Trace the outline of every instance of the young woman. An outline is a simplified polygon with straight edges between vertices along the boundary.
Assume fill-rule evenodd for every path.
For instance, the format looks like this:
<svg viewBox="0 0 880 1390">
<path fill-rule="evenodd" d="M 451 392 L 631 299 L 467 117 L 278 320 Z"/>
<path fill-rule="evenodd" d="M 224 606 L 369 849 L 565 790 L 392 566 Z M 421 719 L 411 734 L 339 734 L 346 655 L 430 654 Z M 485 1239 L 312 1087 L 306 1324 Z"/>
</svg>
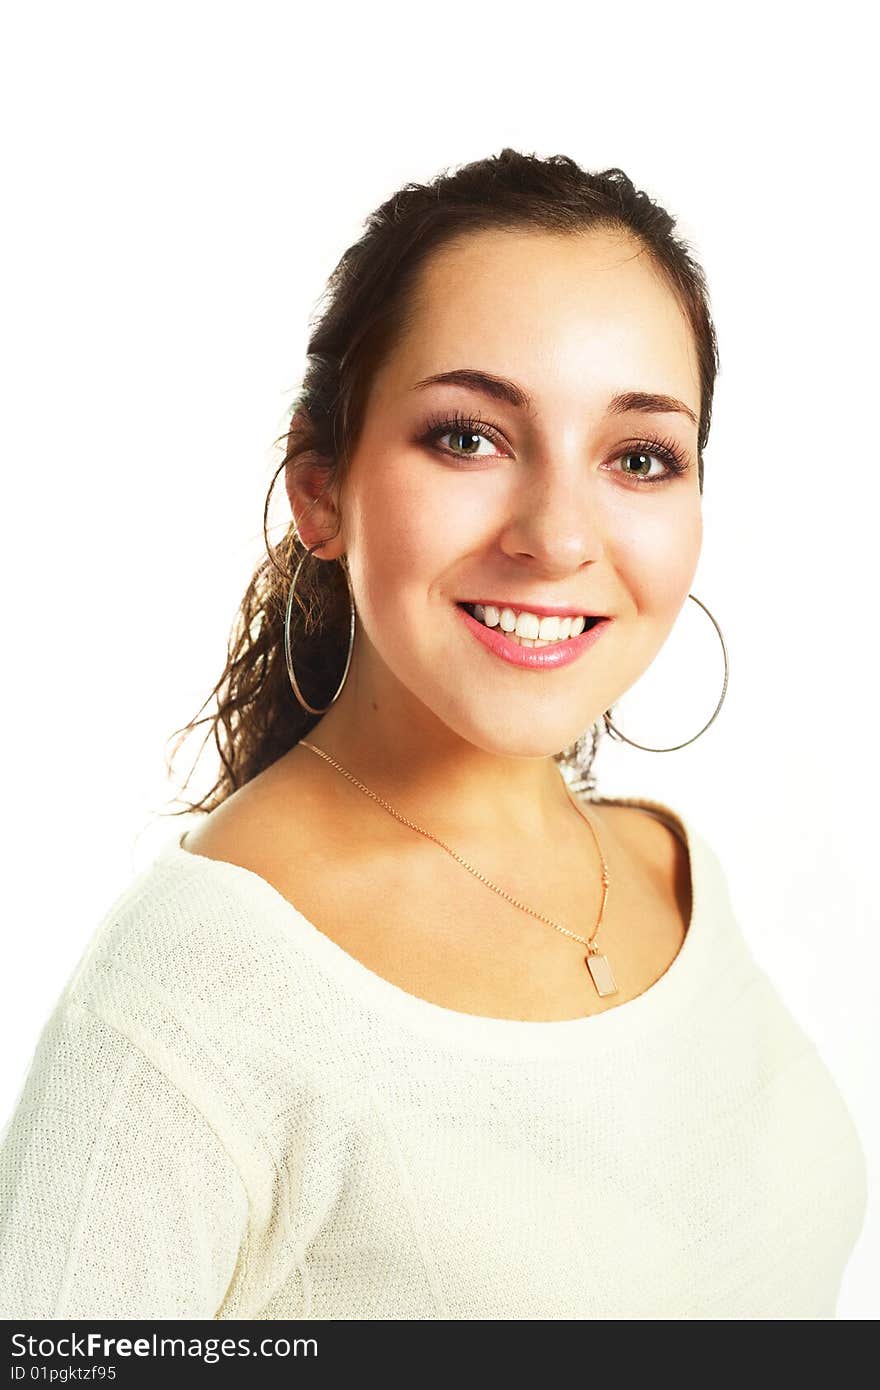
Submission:
<svg viewBox="0 0 880 1390">
<path fill-rule="evenodd" d="M 1 1305 L 5 1318 L 639 1319 L 833 1318 L 840 1279 L 865 1215 L 865 1157 L 847 1109 L 822 1060 L 745 946 L 717 856 L 686 816 L 647 798 L 601 798 L 590 770 L 599 732 L 617 731 L 610 708 L 654 660 L 688 597 L 700 551 L 704 456 L 718 359 L 704 278 L 669 216 L 616 169 L 589 174 L 568 158 L 541 159 L 508 150 L 422 185 L 408 185 L 380 207 L 335 270 L 292 419 L 283 465 L 292 524 L 248 586 L 212 720 L 223 771 L 188 832 L 161 851 L 106 914 L 45 1027 L 2 1145 Z M 707 653 L 720 634 L 706 608 Z"/>
</svg>

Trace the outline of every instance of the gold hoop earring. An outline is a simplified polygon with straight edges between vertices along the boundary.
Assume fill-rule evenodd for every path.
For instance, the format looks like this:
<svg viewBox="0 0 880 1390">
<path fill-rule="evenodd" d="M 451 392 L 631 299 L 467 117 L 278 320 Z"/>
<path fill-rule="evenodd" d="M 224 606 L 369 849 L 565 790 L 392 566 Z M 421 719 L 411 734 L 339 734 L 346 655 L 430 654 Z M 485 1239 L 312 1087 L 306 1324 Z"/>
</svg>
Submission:
<svg viewBox="0 0 880 1390">
<path fill-rule="evenodd" d="M 349 592 L 351 610 L 349 642 L 344 671 L 336 691 L 328 705 L 322 708 L 313 707 L 307 702 L 302 694 L 295 676 L 290 635 L 290 621 L 296 584 L 302 565 L 312 552 L 307 550 L 301 557 L 293 574 L 287 598 L 284 623 L 284 643 L 287 671 L 294 695 L 300 705 L 311 714 L 319 715 L 325 713 L 337 699 L 345 683 L 350 666 L 354 642 L 356 613 L 354 597 L 348 567 L 343 556 L 338 557 L 346 578 Z"/>
<path fill-rule="evenodd" d="M 638 743 L 629 738 L 612 723 L 609 709 L 589 730 L 585 731 L 565 753 L 561 762 L 561 769 L 568 784 L 574 791 L 594 794 L 597 781 L 591 769 L 602 733 L 606 731 L 613 740 L 625 742 L 644 751 L 660 752 L 675 751 L 689 745 L 702 735 L 717 717 L 727 693 L 729 673 L 729 663 L 728 652 L 720 626 L 708 608 L 693 593 L 687 596 L 695 601 L 712 621 L 721 643 L 724 662 L 724 677 L 721 695 L 714 711 L 707 723 L 691 738 L 679 744 L 664 748 L 656 748 Z"/>
</svg>

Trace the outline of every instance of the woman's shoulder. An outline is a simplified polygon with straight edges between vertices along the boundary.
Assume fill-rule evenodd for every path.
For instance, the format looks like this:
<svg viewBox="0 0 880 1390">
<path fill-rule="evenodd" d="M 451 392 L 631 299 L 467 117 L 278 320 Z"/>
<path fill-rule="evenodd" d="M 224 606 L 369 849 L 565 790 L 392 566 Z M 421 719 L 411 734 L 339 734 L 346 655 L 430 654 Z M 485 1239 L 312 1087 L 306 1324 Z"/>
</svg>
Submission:
<svg viewBox="0 0 880 1390">
<path fill-rule="evenodd" d="M 598 796 L 590 803 L 602 822 L 626 848 L 633 862 L 638 864 L 672 897 L 683 903 L 690 893 L 694 867 L 693 860 L 696 850 L 693 831 L 684 817 L 662 802 L 636 796 L 608 797 Z"/>
<path fill-rule="evenodd" d="M 323 846 L 345 848 L 340 831 L 336 785 L 315 773 L 311 764 L 286 755 L 255 776 L 189 827 L 180 839 L 193 856 L 228 862 L 262 873 L 267 862 L 283 859 L 290 864 L 312 862 Z"/>
<path fill-rule="evenodd" d="M 242 799 L 208 815 L 186 820 L 135 872 L 104 910 L 64 990 L 69 1002 L 127 998 L 133 1005 L 138 995 L 165 1003 L 169 1010 L 189 1018 L 221 1016 L 234 996 L 243 1007 L 252 987 L 254 998 L 260 999 L 274 943 L 288 925 L 275 896 L 262 879 L 241 869 L 257 869 L 256 848 L 272 825 L 262 798 L 250 793 L 245 815 Z"/>
</svg>

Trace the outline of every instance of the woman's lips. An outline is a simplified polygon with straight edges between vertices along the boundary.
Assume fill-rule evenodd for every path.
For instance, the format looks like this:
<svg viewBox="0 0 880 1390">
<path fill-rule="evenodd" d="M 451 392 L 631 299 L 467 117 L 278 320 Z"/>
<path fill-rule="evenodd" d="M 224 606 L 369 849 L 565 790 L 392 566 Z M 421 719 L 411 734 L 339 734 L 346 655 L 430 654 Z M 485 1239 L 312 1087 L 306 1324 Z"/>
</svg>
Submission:
<svg viewBox="0 0 880 1390">
<path fill-rule="evenodd" d="M 512 640 L 498 627 L 490 628 L 476 619 L 460 604 L 455 605 L 466 625 L 478 641 L 491 652 L 514 665 L 542 669 L 554 668 L 567 665 L 574 661 L 593 645 L 610 625 L 611 619 L 602 617 L 594 626 L 575 637 L 559 641 L 543 647 L 525 647 Z"/>
</svg>

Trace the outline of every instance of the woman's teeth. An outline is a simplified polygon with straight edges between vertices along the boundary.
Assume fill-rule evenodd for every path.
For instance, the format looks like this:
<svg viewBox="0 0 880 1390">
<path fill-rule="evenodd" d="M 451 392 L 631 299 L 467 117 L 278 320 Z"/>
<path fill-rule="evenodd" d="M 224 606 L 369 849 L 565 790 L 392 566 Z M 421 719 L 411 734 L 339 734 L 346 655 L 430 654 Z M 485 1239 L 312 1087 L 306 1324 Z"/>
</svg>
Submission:
<svg viewBox="0 0 880 1390">
<path fill-rule="evenodd" d="M 592 626 L 596 620 L 580 616 L 574 617 L 540 616 L 527 612 L 517 613 L 509 607 L 499 608 L 489 605 L 474 604 L 465 606 L 477 620 L 489 627 L 498 627 L 511 639 L 524 646 L 541 647 L 579 635 L 588 624 Z"/>
</svg>

